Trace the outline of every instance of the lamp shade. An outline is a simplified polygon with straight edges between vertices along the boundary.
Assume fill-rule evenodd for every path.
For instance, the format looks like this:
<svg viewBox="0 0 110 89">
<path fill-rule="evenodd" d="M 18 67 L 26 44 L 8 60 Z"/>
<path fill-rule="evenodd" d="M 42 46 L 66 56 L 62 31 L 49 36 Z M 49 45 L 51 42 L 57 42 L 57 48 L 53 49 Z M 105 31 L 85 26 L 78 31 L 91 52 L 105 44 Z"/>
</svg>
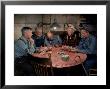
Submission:
<svg viewBox="0 0 110 89">
<path fill-rule="evenodd" d="M 56 27 L 60 28 L 60 26 L 57 22 L 55 18 L 54 21 L 50 26 L 50 28 L 58 28 Z"/>
</svg>

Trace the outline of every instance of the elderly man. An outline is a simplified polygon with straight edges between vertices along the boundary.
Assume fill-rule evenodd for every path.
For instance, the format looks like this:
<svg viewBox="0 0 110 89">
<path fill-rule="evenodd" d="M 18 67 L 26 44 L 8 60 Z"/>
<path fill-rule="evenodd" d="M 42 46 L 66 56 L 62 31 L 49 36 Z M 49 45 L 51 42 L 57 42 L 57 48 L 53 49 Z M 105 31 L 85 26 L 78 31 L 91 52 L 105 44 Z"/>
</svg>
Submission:
<svg viewBox="0 0 110 89">
<path fill-rule="evenodd" d="M 78 45 L 80 38 L 80 33 L 79 32 L 75 30 L 75 28 L 68 27 L 65 34 L 63 33 L 64 34 L 60 37 L 62 37 L 63 45 L 65 45 L 75 47 L 77 45 Z"/>
<path fill-rule="evenodd" d="M 33 56 L 34 56 L 35 48 L 34 41 L 31 37 L 32 35 L 32 31 L 30 27 L 23 27 L 21 31 L 22 32 L 22 36 L 15 42 L 15 47 L 14 45 L 15 49 L 15 68 L 16 70 L 16 65 L 21 65 L 19 66 L 23 71 L 25 76 L 26 75 L 34 75 L 33 69 L 30 63 L 30 57 Z"/>
<path fill-rule="evenodd" d="M 44 45 L 44 38 L 45 38 L 42 32 L 42 29 L 40 28 L 36 28 L 35 31 L 35 33 L 33 33 L 32 37 L 34 40 L 36 48 L 37 47 L 45 46 Z"/>
<path fill-rule="evenodd" d="M 53 32 L 49 31 L 48 33 L 47 31 L 47 36 L 45 38 L 45 46 L 60 46 L 62 44 L 62 40 L 61 39 L 58 35 L 54 35 Z"/>
<path fill-rule="evenodd" d="M 90 34 L 88 29 L 82 28 L 81 31 L 81 39 L 78 46 L 74 49 L 75 51 L 80 52 L 87 54 L 87 58 L 85 62 L 84 63 L 85 69 L 86 67 L 87 72 L 89 72 L 89 69 L 93 67 L 95 64 L 96 66 L 97 60 L 97 54 L 96 56 L 97 50 L 97 44 L 96 37 L 94 37 L 94 36 Z"/>
</svg>

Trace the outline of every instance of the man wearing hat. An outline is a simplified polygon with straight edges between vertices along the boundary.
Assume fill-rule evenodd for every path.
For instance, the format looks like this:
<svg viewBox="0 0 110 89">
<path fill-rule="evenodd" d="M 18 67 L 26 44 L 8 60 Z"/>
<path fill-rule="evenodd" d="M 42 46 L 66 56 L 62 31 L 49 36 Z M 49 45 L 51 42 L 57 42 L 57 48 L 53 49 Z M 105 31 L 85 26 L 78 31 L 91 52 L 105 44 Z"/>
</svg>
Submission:
<svg viewBox="0 0 110 89">
<path fill-rule="evenodd" d="M 97 55 L 96 57 L 97 51 L 97 44 L 96 37 L 90 34 L 89 30 L 85 28 L 81 28 L 81 39 L 78 46 L 74 49 L 78 52 L 79 52 L 87 54 L 87 58 L 85 62 L 84 61 L 84 66 L 87 72 L 89 72 L 90 69 L 93 68 L 94 64 L 95 66 L 97 62 Z"/>
</svg>

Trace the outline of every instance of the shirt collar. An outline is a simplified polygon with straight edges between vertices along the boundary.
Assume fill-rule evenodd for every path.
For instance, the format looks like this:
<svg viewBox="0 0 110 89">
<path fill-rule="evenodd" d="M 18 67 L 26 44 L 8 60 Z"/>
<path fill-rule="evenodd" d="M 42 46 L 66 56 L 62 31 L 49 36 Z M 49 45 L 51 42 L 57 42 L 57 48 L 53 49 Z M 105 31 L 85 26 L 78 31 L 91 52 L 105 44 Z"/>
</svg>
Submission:
<svg viewBox="0 0 110 89">
<path fill-rule="evenodd" d="M 20 39 L 24 40 L 26 43 L 28 42 L 26 38 L 23 36 L 22 35 Z"/>
<path fill-rule="evenodd" d="M 82 38 L 85 40 L 89 40 L 91 38 L 91 34 L 86 38 Z"/>
</svg>

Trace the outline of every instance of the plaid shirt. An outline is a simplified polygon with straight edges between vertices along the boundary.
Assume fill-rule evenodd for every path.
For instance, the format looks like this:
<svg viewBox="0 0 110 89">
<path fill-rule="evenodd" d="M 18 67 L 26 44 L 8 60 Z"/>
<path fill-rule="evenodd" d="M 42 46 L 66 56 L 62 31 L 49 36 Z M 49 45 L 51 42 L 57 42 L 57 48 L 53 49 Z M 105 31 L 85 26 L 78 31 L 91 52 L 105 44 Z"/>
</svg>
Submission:
<svg viewBox="0 0 110 89">
<path fill-rule="evenodd" d="M 44 45 L 45 44 L 47 46 L 60 45 L 62 44 L 62 42 L 61 38 L 57 35 L 55 36 L 51 39 L 49 39 L 45 37 Z"/>
<path fill-rule="evenodd" d="M 80 42 L 79 41 L 79 45 L 75 48 L 79 49 L 80 52 L 88 54 L 96 54 L 97 44 L 96 38 L 92 35 L 88 35 L 90 36 L 87 38 L 82 38 Z"/>
<path fill-rule="evenodd" d="M 26 55 L 31 54 L 35 52 L 35 47 L 31 45 L 30 44 L 29 40 L 28 42 L 23 36 L 21 37 L 15 42 L 15 47 L 14 45 L 15 49 L 15 58 L 18 58 L 24 56 L 28 56 Z"/>
</svg>

